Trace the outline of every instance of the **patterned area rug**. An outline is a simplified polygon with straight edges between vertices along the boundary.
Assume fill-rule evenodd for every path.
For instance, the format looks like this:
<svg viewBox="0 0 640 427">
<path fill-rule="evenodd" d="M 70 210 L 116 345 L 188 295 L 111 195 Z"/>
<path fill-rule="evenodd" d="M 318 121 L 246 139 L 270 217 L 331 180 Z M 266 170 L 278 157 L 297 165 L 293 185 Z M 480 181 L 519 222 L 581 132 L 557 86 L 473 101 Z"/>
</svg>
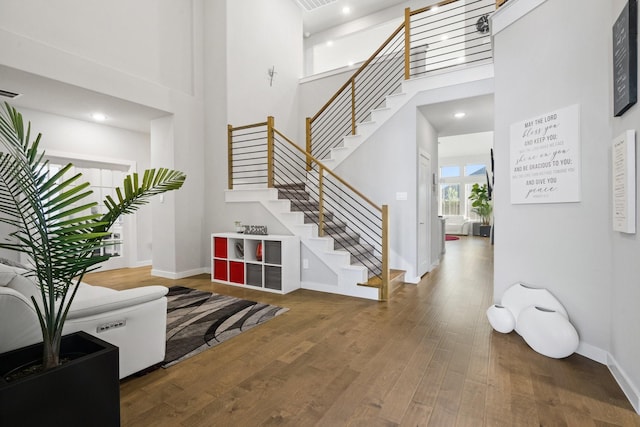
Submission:
<svg viewBox="0 0 640 427">
<path fill-rule="evenodd" d="M 178 286 L 170 287 L 167 296 L 168 300 L 167 321 L 167 338 L 166 357 L 161 366 L 165 368 L 213 347 L 245 331 L 289 310 L 279 307 Z"/>
<path fill-rule="evenodd" d="M 457 236 L 455 236 L 447 234 L 445 236 L 445 240 L 448 241 L 453 241 L 461 239 Z"/>
</svg>

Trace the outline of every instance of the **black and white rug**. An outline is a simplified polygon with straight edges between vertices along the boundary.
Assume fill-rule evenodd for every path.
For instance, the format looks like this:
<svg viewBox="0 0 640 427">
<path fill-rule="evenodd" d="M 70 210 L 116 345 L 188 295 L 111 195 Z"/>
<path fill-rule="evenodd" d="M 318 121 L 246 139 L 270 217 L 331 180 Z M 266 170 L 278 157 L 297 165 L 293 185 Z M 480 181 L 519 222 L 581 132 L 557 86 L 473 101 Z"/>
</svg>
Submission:
<svg viewBox="0 0 640 427">
<path fill-rule="evenodd" d="M 178 286 L 170 287 L 168 294 L 166 355 L 162 367 L 166 368 L 223 342 L 276 316 L 289 310 L 279 307 Z"/>
</svg>

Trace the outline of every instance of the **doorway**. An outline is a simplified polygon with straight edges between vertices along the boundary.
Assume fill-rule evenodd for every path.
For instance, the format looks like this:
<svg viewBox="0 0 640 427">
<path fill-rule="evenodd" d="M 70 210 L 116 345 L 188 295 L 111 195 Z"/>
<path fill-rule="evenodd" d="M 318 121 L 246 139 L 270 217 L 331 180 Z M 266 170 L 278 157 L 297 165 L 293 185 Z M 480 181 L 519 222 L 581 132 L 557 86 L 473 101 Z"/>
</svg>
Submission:
<svg viewBox="0 0 640 427">
<path fill-rule="evenodd" d="M 50 150 L 45 157 L 49 160 L 48 167 L 51 176 L 69 163 L 73 163 L 73 168 L 66 175 L 71 176 L 76 173 L 83 174 L 78 183 L 89 182 L 92 193 L 82 203 L 94 202 L 98 205 L 92 208 L 92 213 L 104 214 L 108 211 L 104 203 L 105 197 L 110 196 L 117 200 L 115 189 L 122 186 L 124 179 L 127 174 L 135 172 L 135 162 L 115 160 L 106 160 L 84 157 L 80 158 L 71 154 L 52 153 Z M 101 264 L 100 271 L 131 267 L 131 260 L 136 259 L 137 252 L 135 246 L 136 222 L 133 215 L 122 215 L 110 229 L 111 235 L 107 240 L 110 244 L 101 249 L 101 254 L 111 255 L 108 260 Z"/>
<path fill-rule="evenodd" d="M 418 247 L 417 256 L 418 254 L 418 277 L 427 273 L 431 264 L 431 243 L 431 185 L 430 183 L 432 174 L 431 167 L 431 160 L 428 154 L 420 149 L 418 172 Z"/>
</svg>

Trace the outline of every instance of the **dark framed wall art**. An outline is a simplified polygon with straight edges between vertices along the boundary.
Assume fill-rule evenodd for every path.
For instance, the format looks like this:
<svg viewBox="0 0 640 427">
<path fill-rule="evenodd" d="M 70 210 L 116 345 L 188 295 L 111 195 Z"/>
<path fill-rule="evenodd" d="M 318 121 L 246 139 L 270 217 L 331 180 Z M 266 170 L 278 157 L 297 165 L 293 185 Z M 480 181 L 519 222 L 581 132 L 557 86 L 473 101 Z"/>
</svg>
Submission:
<svg viewBox="0 0 640 427">
<path fill-rule="evenodd" d="M 612 29 L 613 41 L 613 88 L 614 116 L 618 117 L 623 115 L 628 109 L 636 103 L 637 99 L 637 30 L 638 26 L 637 19 L 637 0 L 629 0 L 615 22 Z"/>
</svg>

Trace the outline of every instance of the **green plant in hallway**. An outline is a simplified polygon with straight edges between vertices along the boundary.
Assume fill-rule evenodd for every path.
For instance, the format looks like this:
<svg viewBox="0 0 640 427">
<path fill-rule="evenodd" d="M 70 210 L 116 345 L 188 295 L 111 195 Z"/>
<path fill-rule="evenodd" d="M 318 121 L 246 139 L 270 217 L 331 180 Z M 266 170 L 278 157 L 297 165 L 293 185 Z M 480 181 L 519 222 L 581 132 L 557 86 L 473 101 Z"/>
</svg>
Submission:
<svg viewBox="0 0 640 427">
<path fill-rule="evenodd" d="M 471 193 L 468 198 L 472 201 L 472 211 L 480 216 L 483 225 L 489 225 L 490 223 L 492 211 L 492 205 L 489 196 L 488 188 L 486 184 L 480 185 L 476 183 L 472 185 Z"/>
<path fill-rule="evenodd" d="M 98 203 L 89 201 L 92 193 L 89 183 L 80 181 L 82 174 L 71 175 L 72 164 L 68 164 L 55 174 L 49 175 L 45 153 L 39 150 L 40 133 L 32 141 L 30 122 L 25 128 L 22 115 L 7 103 L 0 113 L 0 221 L 12 229 L 7 239 L 0 240 L 0 248 L 23 253 L 29 258 L 28 275 L 34 277 L 40 289 L 39 299 L 31 297 L 40 325 L 43 341 L 42 369 L 47 370 L 60 366 L 60 347 L 65 321 L 79 285 L 85 273 L 94 269 L 111 256 L 100 250 L 115 242 L 104 239 L 110 236 L 109 229 L 121 215 L 132 213 L 149 201 L 151 196 L 181 188 L 186 178 L 182 172 L 162 168 L 146 170 L 141 177 L 136 173 L 126 176 L 121 189 L 117 188 L 114 197 L 107 196 L 104 201 L 107 211 L 104 215 L 91 212 Z"/>
</svg>

